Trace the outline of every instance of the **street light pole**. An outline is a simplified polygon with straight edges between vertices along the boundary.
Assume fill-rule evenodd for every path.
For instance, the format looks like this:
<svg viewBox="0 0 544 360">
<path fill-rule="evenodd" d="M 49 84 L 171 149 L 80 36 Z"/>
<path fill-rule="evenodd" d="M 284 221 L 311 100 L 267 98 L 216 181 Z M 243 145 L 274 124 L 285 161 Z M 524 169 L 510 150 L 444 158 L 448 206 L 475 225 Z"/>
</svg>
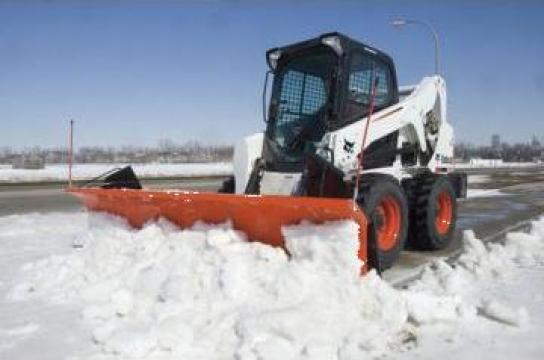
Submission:
<svg viewBox="0 0 544 360">
<path fill-rule="evenodd" d="M 420 25 L 426 28 L 432 35 L 434 42 L 435 60 L 434 58 L 435 66 L 435 74 L 440 75 L 439 50 L 439 39 L 438 34 L 436 31 L 429 23 L 417 20 L 408 19 L 402 18 L 397 18 L 392 21 L 392 25 L 399 28 L 405 25 L 412 24 Z"/>
</svg>

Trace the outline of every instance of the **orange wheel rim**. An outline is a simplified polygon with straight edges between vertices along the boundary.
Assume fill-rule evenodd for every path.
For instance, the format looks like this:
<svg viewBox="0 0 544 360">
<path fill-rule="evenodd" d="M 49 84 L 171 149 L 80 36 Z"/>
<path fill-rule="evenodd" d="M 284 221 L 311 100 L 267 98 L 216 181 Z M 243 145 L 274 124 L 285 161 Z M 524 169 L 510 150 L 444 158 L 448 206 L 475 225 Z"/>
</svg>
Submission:
<svg viewBox="0 0 544 360">
<path fill-rule="evenodd" d="M 376 208 L 376 212 L 380 222 L 377 232 L 377 241 L 379 249 L 385 251 L 392 249 L 397 244 L 400 233 L 401 223 L 401 212 L 399 203 L 395 198 L 388 196 L 381 200 L 381 201 Z"/>
<path fill-rule="evenodd" d="M 451 226 L 453 215 L 453 202 L 450 194 L 446 191 L 442 191 L 438 196 L 437 201 L 437 208 L 435 220 L 435 224 L 437 231 L 440 235 L 445 235 L 449 230 Z"/>
</svg>

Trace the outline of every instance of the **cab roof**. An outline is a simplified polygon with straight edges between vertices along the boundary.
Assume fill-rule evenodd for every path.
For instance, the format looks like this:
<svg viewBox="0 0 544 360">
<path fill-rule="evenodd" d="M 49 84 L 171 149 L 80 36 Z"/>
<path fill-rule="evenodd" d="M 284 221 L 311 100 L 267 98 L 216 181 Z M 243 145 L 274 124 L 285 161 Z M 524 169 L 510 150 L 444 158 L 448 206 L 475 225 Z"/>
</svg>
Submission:
<svg viewBox="0 0 544 360">
<path fill-rule="evenodd" d="M 313 38 L 281 47 L 269 49 L 266 53 L 267 62 L 272 69 L 273 67 L 270 62 L 270 55 L 279 51 L 281 57 L 287 56 L 289 57 L 294 55 L 295 53 L 317 47 L 328 46 L 324 43 L 324 39 L 328 39 L 337 38 L 341 49 L 341 53 L 334 49 L 337 55 L 342 56 L 352 53 L 354 51 L 362 51 L 369 52 L 389 63 L 393 64 L 392 58 L 387 54 L 376 48 L 353 39 L 339 32 L 328 32 L 330 33 L 325 33 Z"/>
</svg>

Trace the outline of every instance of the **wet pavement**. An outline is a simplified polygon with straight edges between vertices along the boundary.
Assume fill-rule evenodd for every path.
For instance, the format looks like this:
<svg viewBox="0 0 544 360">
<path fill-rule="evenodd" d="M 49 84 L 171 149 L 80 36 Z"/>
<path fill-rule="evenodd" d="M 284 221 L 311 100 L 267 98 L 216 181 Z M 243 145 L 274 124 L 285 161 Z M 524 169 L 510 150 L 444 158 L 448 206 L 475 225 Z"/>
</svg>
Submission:
<svg viewBox="0 0 544 360">
<path fill-rule="evenodd" d="M 525 226 L 527 221 L 535 218 L 544 213 L 544 181 L 523 183 L 517 179 L 515 185 L 510 185 L 500 188 L 503 195 L 487 197 L 478 197 L 461 200 L 458 204 L 458 218 L 455 238 L 451 245 L 445 250 L 432 252 L 404 251 L 398 263 L 391 269 L 384 273 L 384 277 L 392 282 L 401 282 L 405 279 L 417 275 L 423 265 L 437 257 L 449 257 L 458 254 L 462 247 L 462 235 L 464 230 L 472 229 L 477 237 L 485 241 L 497 240 L 499 236 L 507 231 L 515 231 L 521 226 Z M 493 183 L 478 184 L 485 188 L 492 188 Z M 528 180 L 533 179 L 528 176 Z"/>
</svg>

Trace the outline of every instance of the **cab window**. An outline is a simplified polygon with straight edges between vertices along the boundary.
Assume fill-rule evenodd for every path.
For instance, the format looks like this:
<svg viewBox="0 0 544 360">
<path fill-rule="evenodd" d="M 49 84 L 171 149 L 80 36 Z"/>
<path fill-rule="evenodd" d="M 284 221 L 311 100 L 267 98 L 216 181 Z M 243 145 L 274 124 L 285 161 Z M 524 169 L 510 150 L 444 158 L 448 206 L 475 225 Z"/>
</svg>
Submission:
<svg viewBox="0 0 544 360">
<path fill-rule="evenodd" d="M 356 107 L 363 108 L 368 108 L 370 103 L 371 91 L 371 85 L 373 73 L 378 82 L 376 90 L 375 107 L 380 108 L 389 105 L 392 99 L 392 77 L 388 66 L 382 62 L 366 54 L 360 53 L 355 53 L 352 59 L 349 73 L 348 90 L 348 98 L 349 102 L 354 103 Z"/>
</svg>

